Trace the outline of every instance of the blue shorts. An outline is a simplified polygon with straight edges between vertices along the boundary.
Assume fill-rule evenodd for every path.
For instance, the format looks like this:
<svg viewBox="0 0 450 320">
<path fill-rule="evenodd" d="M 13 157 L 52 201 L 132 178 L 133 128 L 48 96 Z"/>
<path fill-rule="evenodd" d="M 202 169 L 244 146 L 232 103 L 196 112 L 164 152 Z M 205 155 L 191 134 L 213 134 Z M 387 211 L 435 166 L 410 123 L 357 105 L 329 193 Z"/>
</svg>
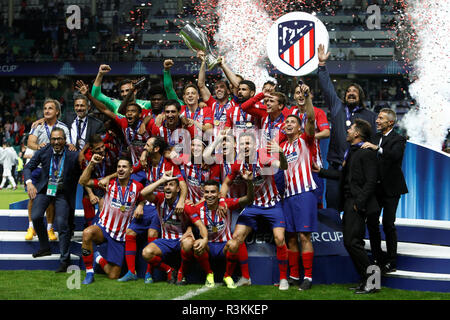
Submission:
<svg viewBox="0 0 450 320">
<path fill-rule="evenodd" d="M 111 237 L 108 232 L 106 232 L 105 228 L 102 226 L 97 224 L 97 225 L 102 231 L 105 241 L 107 244 L 107 252 L 105 257 L 103 257 L 108 263 L 112 263 L 119 266 L 122 266 L 125 255 L 125 241 L 118 241 L 112 238 Z"/>
<path fill-rule="evenodd" d="M 311 190 L 310 192 L 305 192 L 289 197 L 285 198 L 283 204 L 284 212 L 286 219 L 286 232 L 312 232 L 317 231 L 317 222 L 318 218 L 317 207 L 317 198 Z"/>
<path fill-rule="evenodd" d="M 223 250 L 227 242 L 208 242 L 209 252 L 210 257 L 213 258 L 221 258 L 225 257 Z"/>
<path fill-rule="evenodd" d="M 272 229 L 279 227 L 286 228 L 286 223 L 282 208 L 281 202 L 277 202 L 275 206 L 265 208 L 252 205 L 246 207 L 242 211 L 237 220 L 236 224 L 244 225 L 250 227 L 255 231 L 257 231 L 258 219 L 262 218 L 266 219 L 269 223 Z"/>
<path fill-rule="evenodd" d="M 160 232 L 160 223 L 155 205 L 144 205 L 144 212 L 143 217 L 139 219 L 133 218 L 128 228 L 132 230 L 138 234 L 138 235 L 143 234 L 147 234 L 148 229 L 154 229 Z"/>
<path fill-rule="evenodd" d="M 180 240 L 178 239 L 165 239 L 157 238 L 159 239 L 155 239 L 152 243 L 154 244 L 162 251 L 163 257 L 169 255 L 167 254 L 176 253 L 180 253 L 181 251 Z"/>
<path fill-rule="evenodd" d="M 313 178 L 317 186 L 317 188 L 313 190 L 314 195 L 316 196 L 318 204 L 323 202 L 324 184 L 324 180 L 318 176 L 318 173 L 314 172 L 312 173 L 313 177 Z"/>
</svg>

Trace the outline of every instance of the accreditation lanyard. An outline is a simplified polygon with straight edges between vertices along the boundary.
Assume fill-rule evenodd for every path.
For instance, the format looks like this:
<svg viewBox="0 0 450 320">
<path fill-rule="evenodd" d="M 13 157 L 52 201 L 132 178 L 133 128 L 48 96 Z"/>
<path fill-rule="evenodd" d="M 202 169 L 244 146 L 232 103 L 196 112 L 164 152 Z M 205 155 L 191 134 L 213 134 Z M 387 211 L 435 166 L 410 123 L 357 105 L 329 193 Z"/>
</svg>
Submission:
<svg viewBox="0 0 450 320">
<path fill-rule="evenodd" d="M 348 157 L 350 149 L 351 149 L 351 145 L 349 148 L 348 147 L 344 154 L 344 159 L 343 164 L 345 163 Z M 354 145 L 359 147 L 357 148 L 360 148 L 364 143 L 362 140 L 361 142 L 360 142 Z M 339 168 L 341 170 L 343 166 L 342 164 Z"/>
<path fill-rule="evenodd" d="M 193 164 L 193 168 L 195 173 L 195 177 L 198 181 L 199 185 L 202 185 L 203 171 L 202 166 L 200 165 Z"/>
<path fill-rule="evenodd" d="M 126 128 L 126 133 L 125 137 L 127 141 L 128 145 L 131 145 L 134 140 L 134 139 L 137 134 L 137 132 L 142 122 L 142 120 L 140 120 L 137 124 L 135 128 L 136 129 L 133 129 L 129 127 Z M 131 134 L 132 132 L 132 136 Z"/>
<path fill-rule="evenodd" d="M 122 188 L 120 185 L 118 177 L 116 180 L 119 197 L 119 200 L 121 205 L 120 209 L 123 213 L 125 210 L 125 206 L 127 202 L 128 196 L 130 189 L 131 183 L 131 179 L 129 179 L 124 195 L 122 192 Z"/>
<path fill-rule="evenodd" d="M 51 133 L 49 128 L 46 122 L 44 122 L 44 126 L 46 130 L 47 135 L 50 142 L 51 137 Z"/>
<path fill-rule="evenodd" d="M 161 171 L 164 160 L 164 156 L 161 155 L 161 158 L 156 171 L 156 177 L 153 176 L 153 167 L 149 170 L 151 181 L 152 182 L 154 182 L 161 178 Z"/>
<path fill-rule="evenodd" d="M 51 179 L 59 179 L 62 175 L 63 168 L 65 159 L 65 150 L 59 163 L 56 163 L 55 159 L 55 155 L 54 153 L 51 159 L 49 175 Z"/>
<path fill-rule="evenodd" d="M 350 112 L 348 106 L 345 106 L 346 116 L 346 126 L 349 127 L 351 126 L 351 116 L 353 116 L 355 112 L 361 110 L 362 108 L 358 106 L 354 108 L 350 115 Z"/>
<path fill-rule="evenodd" d="M 200 106 L 199 108 L 198 106 L 194 114 L 194 117 L 191 119 L 193 120 L 197 120 L 198 117 L 201 110 Z M 188 118 L 190 118 L 190 111 L 187 105 L 186 106 L 185 111 L 187 119 Z"/>
<path fill-rule="evenodd" d="M 254 179 L 256 176 L 256 165 L 254 165 L 245 163 L 243 164 L 246 169 L 246 170 L 250 171 L 251 170 L 253 174 Z M 250 169 L 249 170 L 249 165 L 252 168 Z"/>
<path fill-rule="evenodd" d="M 216 102 L 215 112 L 214 119 L 220 121 L 221 118 L 224 112 L 227 108 L 227 107 L 230 103 L 231 102 L 227 102 L 221 109 L 219 102 Z"/>
<path fill-rule="evenodd" d="M 218 221 L 217 216 L 211 209 L 211 216 L 207 213 L 209 213 L 209 210 L 207 206 L 206 199 L 204 203 L 204 208 L 205 216 L 210 224 L 212 225 L 213 232 L 217 232 L 217 227 Z"/>
<path fill-rule="evenodd" d="M 163 213 L 164 217 L 163 216 L 163 221 L 165 224 L 168 219 L 172 216 L 177 204 L 179 199 L 179 195 L 178 195 L 172 206 L 172 207 L 170 210 L 167 201 L 168 200 L 165 200 L 164 205 L 164 209 Z M 167 213 L 167 214 L 164 213 L 168 212 Z"/>
<path fill-rule="evenodd" d="M 268 117 L 268 132 L 269 138 L 272 138 L 272 131 L 273 129 L 276 125 L 277 124 L 284 121 L 284 117 L 283 114 L 280 114 L 277 119 L 272 122 L 269 114 Z"/>
</svg>

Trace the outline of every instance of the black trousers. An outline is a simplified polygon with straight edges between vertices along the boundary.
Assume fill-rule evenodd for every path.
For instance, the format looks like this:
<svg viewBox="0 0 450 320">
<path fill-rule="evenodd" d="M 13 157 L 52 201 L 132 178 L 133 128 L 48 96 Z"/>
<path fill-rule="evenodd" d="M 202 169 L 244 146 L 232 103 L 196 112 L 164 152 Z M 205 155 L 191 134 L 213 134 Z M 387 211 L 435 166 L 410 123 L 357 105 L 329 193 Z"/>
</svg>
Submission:
<svg viewBox="0 0 450 320">
<path fill-rule="evenodd" d="M 325 195 L 326 203 L 326 207 L 335 209 L 339 211 L 340 193 L 340 180 L 328 179 L 326 181 L 326 190 Z M 333 163 L 329 165 L 328 170 L 332 170 L 339 171 L 339 166 L 337 163 Z"/>
<path fill-rule="evenodd" d="M 343 227 L 343 233 L 344 245 L 357 271 L 361 278 L 361 282 L 364 282 L 367 277 L 367 269 L 371 264 L 365 248 L 365 242 L 364 242 L 366 223 L 366 216 L 360 212 L 355 211 L 354 208 L 355 201 L 351 198 L 347 198 L 344 204 Z"/>
<path fill-rule="evenodd" d="M 400 196 L 391 197 L 381 194 L 377 194 L 377 200 L 380 207 L 380 211 L 372 217 L 368 218 L 367 223 L 372 253 L 373 257 L 379 261 L 388 262 L 396 266 L 397 252 L 397 234 L 395 225 L 396 213 Z M 381 248 L 381 235 L 379 227 L 379 218 L 381 214 L 381 208 L 383 211 L 382 223 L 385 236 L 387 253 L 385 257 Z"/>
</svg>

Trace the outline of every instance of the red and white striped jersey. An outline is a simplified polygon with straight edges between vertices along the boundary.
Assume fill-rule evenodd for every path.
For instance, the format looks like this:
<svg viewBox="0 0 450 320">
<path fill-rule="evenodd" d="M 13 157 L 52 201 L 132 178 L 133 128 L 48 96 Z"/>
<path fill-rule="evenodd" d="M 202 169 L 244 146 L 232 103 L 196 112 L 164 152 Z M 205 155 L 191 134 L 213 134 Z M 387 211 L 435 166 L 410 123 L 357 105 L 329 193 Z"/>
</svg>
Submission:
<svg viewBox="0 0 450 320">
<path fill-rule="evenodd" d="M 283 150 L 288 163 L 288 169 L 284 171 L 285 181 L 286 186 L 284 196 L 288 197 L 305 192 L 314 190 L 317 187 L 314 181 L 311 168 L 312 162 L 312 157 L 314 146 L 314 137 L 309 136 L 304 132 L 300 137 L 291 143 L 288 141 L 283 142 L 280 146 Z"/>
<path fill-rule="evenodd" d="M 118 241 L 125 241 L 126 230 L 131 222 L 135 209 L 138 203 L 143 200 L 141 195 L 141 191 L 143 188 L 142 184 L 134 180 L 130 181 L 128 194 L 125 194 L 127 188 L 121 188 L 123 194 L 119 196 L 119 188 L 118 179 L 112 179 L 109 184 L 105 193 L 103 208 L 99 216 L 98 224 L 104 228 L 112 238 Z M 99 188 L 97 179 L 94 179 L 94 186 Z M 123 205 L 125 209 L 124 211 L 120 210 Z M 123 198 L 124 204 L 121 203 L 121 198 Z"/>
<path fill-rule="evenodd" d="M 147 131 L 150 132 L 154 136 L 161 136 L 169 146 L 174 147 L 176 152 L 180 154 L 189 150 L 188 147 L 195 135 L 195 126 L 193 125 L 185 128 L 180 121 L 176 129 L 172 131 L 166 126 L 166 122 L 164 119 L 163 125 L 158 127 L 152 119 L 147 126 Z"/>
<path fill-rule="evenodd" d="M 180 239 L 191 221 L 194 222 L 198 220 L 198 215 L 193 214 L 193 207 L 185 205 L 185 212 L 180 216 L 175 213 L 175 208 L 177 203 L 177 199 L 170 207 L 165 198 L 164 193 L 159 192 L 155 194 L 153 202 L 157 206 L 158 217 L 160 221 L 161 227 L 161 239 Z"/>
<path fill-rule="evenodd" d="M 150 136 L 146 132 L 142 135 L 137 132 L 140 126 L 141 120 L 139 120 L 137 125 L 135 129 L 133 129 L 128 126 L 128 122 L 127 118 L 120 116 L 116 115 L 115 121 L 121 128 L 125 138 L 127 144 L 131 154 L 133 166 L 137 165 L 139 161 L 139 158 L 144 149 L 146 142 Z"/>
<path fill-rule="evenodd" d="M 219 132 L 225 129 L 227 118 L 227 111 L 236 105 L 235 101 L 233 100 L 228 101 L 225 105 L 221 105 L 214 99 L 212 94 L 209 99 L 206 103 L 211 110 L 213 118 L 214 126 L 213 134 L 210 141 L 214 141 L 214 136 L 218 136 Z"/>
<path fill-rule="evenodd" d="M 193 112 L 190 111 L 187 105 L 182 105 L 181 108 L 180 115 L 184 116 L 185 117 L 199 122 L 203 125 L 208 123 L 213 124 L 213 118 L 211 108 L 207 106 L 202 108 L 198 106 L 196 110 Z"/>
<path fill-rule="evenodd" d="M 239 175 L 235 177 L 235 179 L 231 181 L 231 184 L 228 191 L 228 196 L 232 198 L 239 198 L 245 196 L 247 193 L 247 185 L 246 181 L 242 179 L 240 175 Z M 224 162 L 220 165 L 221 169 L 221 183 L 223 183 L 224 182 L 226 177 L 231 173 L 231 168 L 232 164 Z"/>
<path fill-rule="evenodd" d="M 244 111 L 240 105 L 236 104 L 234 107 L 230 108 L 227 112 L 227 118 L 226 122 L 225 127 L 232 128 L 233 133 L 237 140 L 241 133 L 259 128 L 259 123 L 258 118 Z"/>
<path fill-rule="evenodd" d="M 258 152 L 256 164 L 246 164 L 239 160 L 234 163 L 231 167 L 231 172 L 228 176 L 229 180 L 233 180 L 245 170 L 253 171 L 254 176 L 253 180 L 254 188 L 254 200 L 253 205 L 261 207 L 271 207 L 281 200 L 281 198 L 275 182 L 273 169 L 270 167 L 275 158 L 270 157 L 265 150 L 261 149 Z"/>
<path fill-rule="evenodd" d="M 198 164 L 193 164 L 190 160 L 188 163 L 180 165 L 183 171 L 188 188 L 188 194 L 187 198 L 193 202 L 198 203 L 203 197 L 203 185 L 206 181 L 211 179 L 220 182 L 220 166 L 216 164 L 209 166 L 209 168 L 202 168 L 202 166 Z"/>
<path fill-rule="evenodd" d="M 151 166 L 151 162 L 148 162 L 148 168 L 146 172 L 146 178 L 149 184 L 157 181 L 163 176 L 165 172 L 170 172 L 173 168 L 173 176 L 178 177 L 178 181 L 184 181 L 182 174 L 178 165 L 174 164 L 171 160 L 161 156 L 159 164 L 156 166 Z M 140 161 L 137 167 L 133 167 L 133 174 L 143 169 Z M 163 192 L 164 186 L 165 185 L 161 185 L 156 188 L 155 192 Z"/>
<path fill-rule="evenodd" d="M 326 129 L 330 129 L 330 126 L 328 122 L 326 114 L 323 110 L 319 108 L 313 107 L 315 115 L 315 132 L 317 133 L 322 131 Z M 314 139 L 316 151 L 314 158 L 315 163 L 320 167 L 323 167 L 323 163 L 321 154 L 320 149 L 320 140 Z M 306 113 L 300 113 L 298 106 L 294 106 L 289 110 L 289 114 L 297 115 L 302 121 L 302 129 L 304 132 L 305 128 L 304 127 L 306 123 Z"/>
<path fill-rule="evenodd" d="M 232 238 L 231 227 L 231 211 L 239 209 L 239 198 L 226 198 L 225 201 L 227 205 L 228 209 L 226 218 L 222 218 L 214 209 L 214 211 L 207 208 L 206 201 L 204 201 L 196 205 L 195 208 L 198 213 L 200 219 L 203 223 L 208 231 L 208 242 L 226 242 Z"/>
</svg>

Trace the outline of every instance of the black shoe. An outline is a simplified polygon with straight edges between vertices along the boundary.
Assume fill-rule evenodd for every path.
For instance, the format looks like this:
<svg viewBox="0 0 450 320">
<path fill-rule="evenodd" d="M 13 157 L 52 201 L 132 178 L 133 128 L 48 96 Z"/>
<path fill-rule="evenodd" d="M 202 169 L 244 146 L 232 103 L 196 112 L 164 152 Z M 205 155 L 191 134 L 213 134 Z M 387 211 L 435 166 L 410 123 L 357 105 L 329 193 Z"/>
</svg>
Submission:
<svg viewBox="0 0 450 320">
<path fill-rule="evenodd" d="M 167 282 L 170 284 L 175 284 L 177 280 L 177 272 L 176 270 L 172 268 L 168 273 L 168 277 Z M 169 276 L 169 275 L 171 275 L 170 279 Z"/>
<path fill-rule="evenodd" d="M 356 290 L 355 291 L 354 293 L 357 294 L 370 294 L 378 292 L 379 290 L 375 288 L 369 289 L 365 286 L 363 286 L 363 287 Z"/>
<path fill-rule="evenodd" d="M 365 284 L 364 283 L 360 283 L 356 285 L 348 288 L 348 289 L 353 291 L 358 290 L 362 290 L 365 286 Z"/>
<path fill-rule="evenodd" d="M 299 290 L 302 291 L 311 289 L 312 285 L 312 281 L 311 281 L 308 279 L 304 279 L 302 283 L 299 287 Z"/>
<path fill-rule="evenodd" d="M 41 249 L 36 252 L 32 254 L 33 258 L 36 258 L 46 256 L 50 256 L 51 254 L 51 252 L 49 248 L 45 249 Z"/>
<path fill-rule="evenodd" d="M 67 263 L 61 263 L 59 267 L 55 272 L 56 273 L 63 273 L 67 272 L 67 270 L 69 266 L 69 264 Z"/>
<path fill-rule="evenodd" d="M 382 268 L 382 273 L 385 274 L 392 272 L 395 272 L 397 270 L 395 265 L 392 263 L 389 262 L 385 264 Z"/>
<path fill-rule="evenodd" d="M 300 279 L 296 279 L 289 277 L 288 280 L 289 285 L 292 286 L 299 286 L 300 284 Z"/>
<path fill-rule="evenodd" d="M 177 286 L 183 286 L 187 285 L 187 281 L 185 277 L 184 276 L 181 280 L 177 280 L 176 283 Z"/>
</svg>

